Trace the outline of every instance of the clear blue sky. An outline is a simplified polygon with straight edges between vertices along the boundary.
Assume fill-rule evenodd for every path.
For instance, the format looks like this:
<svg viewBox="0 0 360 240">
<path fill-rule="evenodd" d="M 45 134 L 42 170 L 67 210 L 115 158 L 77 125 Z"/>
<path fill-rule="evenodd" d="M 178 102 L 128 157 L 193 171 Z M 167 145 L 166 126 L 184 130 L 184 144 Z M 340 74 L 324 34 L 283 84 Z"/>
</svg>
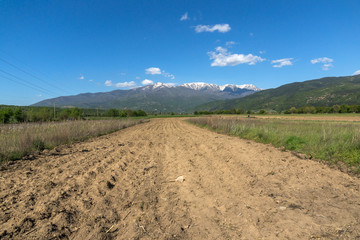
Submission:
<svg viewBox="0 0 360 240">
<path fill-rule="evenodd" d="M 203 82 L 220 84 L 245 84 L 250 83 L 264 89 L 277 87 L 284 84 L 330 76 L 345 76 L 352 75 L 360 69 L 360 1 L 340 0 L 262 1 L 258 0 L 210 1 L 151 0 L 145 1 L 130 0 L 102 1 L 72 1 L 0 0 L 0 104 L 28 105 L 47 98 L 90 92 L 98 92 L 130 88 L 156 82 L 180 84 L 190 82 Z"/>
</svg>

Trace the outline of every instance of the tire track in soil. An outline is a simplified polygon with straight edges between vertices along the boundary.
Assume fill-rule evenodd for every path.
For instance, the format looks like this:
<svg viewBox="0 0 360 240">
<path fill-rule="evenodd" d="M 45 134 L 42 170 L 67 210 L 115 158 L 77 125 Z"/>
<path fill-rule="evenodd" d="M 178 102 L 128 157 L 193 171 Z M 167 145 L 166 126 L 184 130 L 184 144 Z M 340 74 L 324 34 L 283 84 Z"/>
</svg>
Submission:
<svg viewBox="0 0 360 240">
<path fill-rule="evenodd" d="M 270 146 L 219 134 L 202 129 L 187 123 L 181 119 L 153 119 L 149 122 L 119 131 L 115 133 L 72 145 L 59 147 L 49 152 L 44 152 L 34 160 L 17 161 L 0 171 L 1 192 L 0 197 L 0 239 L 313 239 L 360 239 L 360 206 L 359 179 L 314 161 L 298 159 L 289 152 L 282 152 Z M 185 176 L 185 181 L 181 183 L 173 181 L 179 176 Z"/>
</svg>

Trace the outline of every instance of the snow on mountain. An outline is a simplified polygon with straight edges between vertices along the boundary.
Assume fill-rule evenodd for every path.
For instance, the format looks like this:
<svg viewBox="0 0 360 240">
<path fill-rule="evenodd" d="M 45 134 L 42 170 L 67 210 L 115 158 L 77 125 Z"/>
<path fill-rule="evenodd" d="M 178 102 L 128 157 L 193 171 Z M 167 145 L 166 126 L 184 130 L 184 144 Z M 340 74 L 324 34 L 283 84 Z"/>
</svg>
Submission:
<svg viewBox="0 0 360 240">
<path fill-rule="evenodd" d="M 226 88 L 231 88 L 233 90 L 237 89 L 235 88 L 241 89 L 245 89 L 255 91 L 259 91 L 264 90 L 257 87 L 252 84 L 235 85 L 233 84 L 227 84 L 225 85 L 219 86 L 221 91 L 222 91 Z"/>
<path fill-rule="evenodd" d="M 233 91 L 240 89 L 252 91 L 260 91 L 263 89 L 258 88 L 252 84 L 246 84 L 240 85 L 230 84 L 222 85 L 220 86 L 216 84 L 212 84 L 201 82 L 186 83 L 176 86 L 173 85 L 175 84 L 157 82 L 157 83 L 143 87 L 140 87 L 144 90 L 150 90 L 159 88 L 164 88 L 183 87 L 199 91 L 202 90 L 213 91 L 217 92 L 221 92 L 225 90 L 230 88 Z"/>
<path fill-rule="evenodd" d="M 196 90 L 212 89 L 215 90 L 224 91 L 225 88 L 230 88 L 234 91 L 237 89 L 244 89 L 254 91 L 260 91 L 263 89 L 258 88 L 252 84 L 245 84 L 241 85 L 229 84 L 218 86 L 220 85 L 214 84 L 210 84 L 202 82 L 195 82 L 193 83 L 186 83 L 179 86 L 181 86 L 189 88 Z"/>
<path fill-rule="evenodd" d="M 142 87 L 143 90 L 147 90 L 159 88 L 170 88 L 174 87 L 174 84 L 170 83 L 165 83 L 157 82 L 157 83 L 150 85 L 148 85 L 144 87 Z"/>
<path fill-rule="evenodd" d="M 194 82 L 192 83 L 185 83 L 181 85 L 180 86 L 188 88 L 195 90 L 212 89 L 216 90 L 220 90 L 219 86 L 216 84 L 210 84 L 202 82 Z"/>
</svg>

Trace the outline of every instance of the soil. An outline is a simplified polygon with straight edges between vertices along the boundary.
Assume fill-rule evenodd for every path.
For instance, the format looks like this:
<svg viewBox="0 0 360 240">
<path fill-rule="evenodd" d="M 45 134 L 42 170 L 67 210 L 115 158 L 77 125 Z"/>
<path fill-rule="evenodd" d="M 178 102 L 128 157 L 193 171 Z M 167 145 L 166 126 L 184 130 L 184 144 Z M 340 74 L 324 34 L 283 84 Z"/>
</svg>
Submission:
<svg viewBox="0 0 360 240">
<path fill-rule="evenodd" d="M 151 121 L 104 136 L 68 146 L 64 146 L 33 156 L 27 160 L 13 162 L 0 170 L 0 239 L 360 239 L 360 179 L 318 162 L 299 158 L 289 152 L 285 152 L 270 146 L 215 133 L 192 125 L 181 119 L 152 119 Z"/>
</svg>

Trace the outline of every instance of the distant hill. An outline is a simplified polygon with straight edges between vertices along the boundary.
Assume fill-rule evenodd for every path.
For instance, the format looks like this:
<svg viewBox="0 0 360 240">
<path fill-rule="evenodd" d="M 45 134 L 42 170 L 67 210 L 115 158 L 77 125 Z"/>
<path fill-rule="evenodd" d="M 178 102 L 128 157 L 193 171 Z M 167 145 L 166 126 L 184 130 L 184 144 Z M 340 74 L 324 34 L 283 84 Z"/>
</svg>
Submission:
<svg viewBox="0 0 360 240">
<path fill-rule="evenodd" d="M 114 108 L 121 109 L 125 108 L 132 109 L 141 109 L 148 112 L 191 112 L 198 105 L 218 100 L 237 98 L 249 95 L 261 90 L 252 84 L 240 85 L 232 85 L 228 84 L 223 86 L 199 82 L 197 83 L 188 83 L 178 86 L 172 86 L 168 84 L 158 83 L 146 86 L 128 90 L 115 90 L 110 92 L 90 93 L 86 93 L 73 96 L 67 96 L 44 100 L 31 106 L 53 106 L 55 101 L 57 107 L 69 107 L 92 108 Z"/>
<path fill-rule="evenodd" d="M 233 108 L 247 110 L 251 110 L 270 109 L 278 111 L 281 110 L 286 110 L 292 107 L 302 107 L 306 105 L 319 106 L 332 106 L 338 104 L 346 104 L 350 105 L 355 104 L 360 104 L 360 75 L 355 76 L 337 77 L 328 77 L 319 79 L 293 83 L 284 85 L 274 89 L 270 89 L 255 93 L 249 96 L 241 98 L 218 101 L 204 104 L 196 107 L 196 110 L 208 111 L 232 109 Z"/>
</svg>

